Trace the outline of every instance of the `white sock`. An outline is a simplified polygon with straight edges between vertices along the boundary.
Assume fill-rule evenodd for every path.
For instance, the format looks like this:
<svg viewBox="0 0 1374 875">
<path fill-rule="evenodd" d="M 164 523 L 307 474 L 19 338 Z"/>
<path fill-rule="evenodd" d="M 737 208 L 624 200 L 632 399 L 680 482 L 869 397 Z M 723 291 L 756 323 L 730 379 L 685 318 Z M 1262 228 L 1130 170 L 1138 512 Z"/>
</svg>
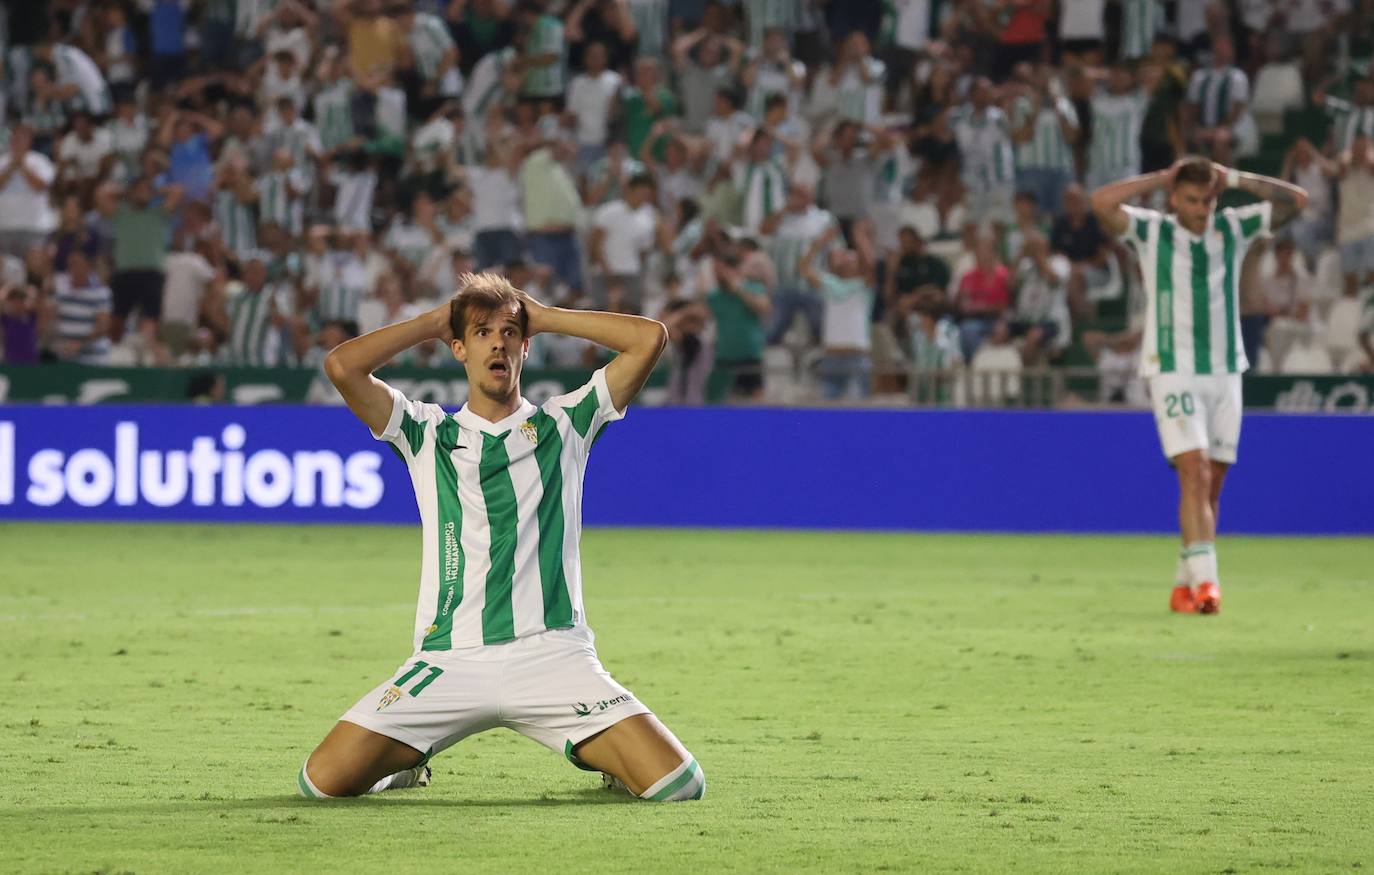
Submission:
<svg viewBox="0 0 1374 875">
<path fill-rule="evenodd" d="M 1181 551 L 1179 555 L 1175 578 L 1175 586 L 1190 586 L 1190 581 L 1188 567 L 1184 553 Z"/>
<path fill-rule="evenodd" d="M 690 755 L 685 761 L 647 789 L 641 794 L 641 798 L 652 801 L 680 801 L 701 799 L 704 795 L 706 787 L 706 780 L 704 772 Z"/>
<path fill-rule="evenodd" d="M 1218 567 L 1214 541 L 1201 541 L 1187 545 L 1183 554 L 1190 578 L 1195 584 L 1210 583 L 1219 584 Z"/>
<path fill-rule="evenodd" d="M 298 792 L 306 798 L 313 799 L 324 799 L 335 798 L 321 792 L 313 783 L 307 773 L 305 766 L 303 765 L 298 776 Z"/>
</svg>

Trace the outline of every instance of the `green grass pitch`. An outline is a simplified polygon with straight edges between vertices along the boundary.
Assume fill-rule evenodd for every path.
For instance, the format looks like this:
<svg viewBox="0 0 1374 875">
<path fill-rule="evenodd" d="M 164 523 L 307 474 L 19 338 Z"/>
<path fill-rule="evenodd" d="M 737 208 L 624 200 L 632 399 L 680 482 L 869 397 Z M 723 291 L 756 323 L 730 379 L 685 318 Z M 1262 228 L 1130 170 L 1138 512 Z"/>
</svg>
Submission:
<svg viewBox="0 0 1374 875">
<path fill-rule="evenodd" d="M 554 754 L 510 732 L 476 736 L 436 758 L 433 787 L 323 805 L 293 796 L 299 764 L 342 711 L 407 657 L 418 559 L 418 529 L 4 524 L 0 526 L 0 865 L 3 872 L 861 871 L 1172 872 L 1348 871 L 1374 868 L 1374 551 L 1369 540 L 1223 539 L 1224 613 L 1218 618 L 1172 616 L 1165 610 L 1175 547 L 1167 538 L 1006 537 L 594 530 L 584 540 L 587 605 L 604 663 L 679 734 L 709 774 L 704 802 L 655 806 L 612 795 Z"/>
</svg>

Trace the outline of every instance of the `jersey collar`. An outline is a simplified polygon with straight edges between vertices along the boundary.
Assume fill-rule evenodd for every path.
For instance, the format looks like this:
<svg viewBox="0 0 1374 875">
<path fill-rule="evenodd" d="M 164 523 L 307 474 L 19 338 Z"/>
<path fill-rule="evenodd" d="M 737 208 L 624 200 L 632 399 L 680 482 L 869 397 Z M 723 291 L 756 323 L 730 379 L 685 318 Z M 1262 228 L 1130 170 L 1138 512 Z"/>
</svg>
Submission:
<svg viewBox="0 0 1374 875">
<path fill-rule="evenodd" d="M 520 406 L 511 414 L 497 422 L 492 422 L 472 412 L 466 402 L 453 416 L 460 426 L 492 435 L 499 435 L 507 432 L 512 428 L 530 418 L 538 408 L 522 396 Z"/>
</svg>

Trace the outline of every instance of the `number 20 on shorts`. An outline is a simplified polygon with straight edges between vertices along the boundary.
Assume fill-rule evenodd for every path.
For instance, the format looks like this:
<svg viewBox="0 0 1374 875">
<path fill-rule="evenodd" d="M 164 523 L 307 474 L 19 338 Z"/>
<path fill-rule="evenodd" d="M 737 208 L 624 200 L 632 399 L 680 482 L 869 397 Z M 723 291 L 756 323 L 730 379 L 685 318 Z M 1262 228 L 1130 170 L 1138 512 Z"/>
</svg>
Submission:
<svg viewBox="0 0 1374 875">
<path fill-rule="evenodd" d="M 1181 412 L 1183 416 L 1192 416 L 1195 412 L 1195 406 L 1191 392 L 1184 392 L 1180 393 L 1170 393 L 1165 396 L 1166 418 L 1176 418 Z"/>
</svg>

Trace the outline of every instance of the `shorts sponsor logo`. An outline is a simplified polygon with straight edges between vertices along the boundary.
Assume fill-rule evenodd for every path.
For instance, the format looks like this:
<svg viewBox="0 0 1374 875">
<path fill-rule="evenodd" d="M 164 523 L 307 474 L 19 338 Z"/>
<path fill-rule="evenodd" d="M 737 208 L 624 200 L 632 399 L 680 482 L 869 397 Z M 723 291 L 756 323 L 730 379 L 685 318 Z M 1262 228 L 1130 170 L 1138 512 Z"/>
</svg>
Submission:
<svg viewBox="0 0 1374 875">
<path fill-rule="evenodd" d="M 376 709 L 377 711 L 381 711 L 398 700 L 403 692 L 399 688 L 392 686 L 385 692 Z"/>
<path fill-rule="evenodd" d="M 600 713 L 618 705 L 633 701 L 633 697 L 629 694 L 623 694 L 608 700 L 603 700 L 589 704 L 580 702 L 574 703 L 572 707 L 577 717 L 582 718 L 587 717 L 594 713 Z"/>
</svg>

